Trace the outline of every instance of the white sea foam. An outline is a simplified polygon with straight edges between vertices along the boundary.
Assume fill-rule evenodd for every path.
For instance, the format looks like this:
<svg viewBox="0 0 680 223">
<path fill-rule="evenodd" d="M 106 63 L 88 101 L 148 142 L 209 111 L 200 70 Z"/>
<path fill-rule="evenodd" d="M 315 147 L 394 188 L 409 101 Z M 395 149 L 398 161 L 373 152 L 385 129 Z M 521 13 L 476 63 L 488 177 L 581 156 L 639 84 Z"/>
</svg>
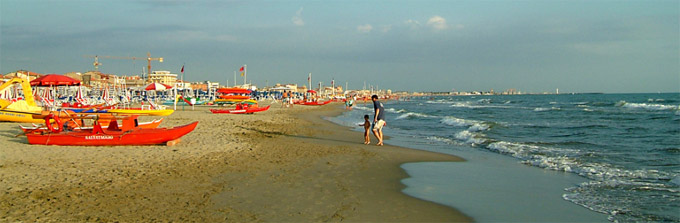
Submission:
<svg viewBox="0 0 680 223">
<path fill-rule="evenodd" d="M 623 101 L 619 101 L 616 105 L 616 106 L 630 109 L 641 109 L 654 111 L 667 110 L 680 110 L 680 106 L 676 105 L 653 104 L 641 103 L 631 103 Z"/>
<path fill-rule="evenodd" d="M 669 179 L 673 177 L 667 173 L 652 169 L 634 170 L 627 170 L 618 168 L 606 163 L 582 163 L 571 157 L 578 157 L 580 151 L 571 149 L 532 145 L 510 142 L 500 141 L 492 143 L 487 146 L 489 150 L 504 154 L 508 154 L 523 161 L 522 163 L 547 169 L 575 173 L 582 176 L 597 180 L 609 180 L 616 179 L 628 181 L 639 179 Z"/>
<path fill-rule="evenodd" d="M 481 99 L 476 102 L 481 103 L 487 103 L 485 104 L 491 103 L 491 99 Z"/>
<path fill-rule="evenodd" d="M 468 131 L 475 132 L 484 131 L 490 128 L 490 126 L 482 123 L 476 123 L 474 124 L 468 128 Z"/>
<path fill-rule="evenodd" d="M 447 125 L 458 127 L 469 127 L 467 131 L 472 132 L 478 132 L 488 130 L 490 127 L 490 125 L 480 121 L 469 120 L 457 118 L 452 116 L 448 116 L 441 119 L 441 123 L 443 123 Z"/>
<path fill-rule="evenodd" d="M 469 120 L 462 119 L 451 116 L 446 116 L 448 117 L 444 117 L 441 121 L 443 123 L 451 126 L 462 127 L 470 126 L 475 124 L 476 122 Z"/>
<path fill-rule="evenodd" d="M 396 118 L 397 119 L 403 119 L 413 117 L 427 118 L 434 117 L 434 116 L 429 115 L 420 113 L 412 112 L 408 112 L 406 113 L 401 115 Z"/>
<path fill-rule="evenodd" d="M 454 137 L 459 140 L 465 143 L 473 145 L 473 146 L 477 144 L 482 144 L 486 142 L 486 139 L 484 139 L 482 134 L 475 133 L 465 130 L 464 131 L 458 132 Z"/>
<path fill-rule="evenodd" d="M 453 140 L 447 138 L 436 136 L 429 136 L 425 138 L 432 141 L 434 141 L 448 143 L 453 143 Z"/>
<path fill-rule="evenodd" d="M 441 100 L 430 101 L 426 101 L 426 103 L 433 104 L 451 104 L 455 102 L 447 100 L 439 99 Z"/>
<path fill-rule="evenodd" d="M 561 110 L 561 109 L 557 107 L 546 108 L 542 108 L 538 107 L 540 108 L 535 108 L 534 111 L 539 112 L 549 111 L 556 110 Z"/>
<path fill-rule="evenodd" d="M 361 106 L 356 106 L 355 109 L 363 110 L 368 111 L 374 110 L 373 109 L 373 108 Z"/>
<path fill-rule="evenodd" d="M 397 110 L 393 108 L 389 108 L 385 109 L 386 112 L 397 113 L 403 113 L 407 111 L 403 109 Z"/>
</svg>

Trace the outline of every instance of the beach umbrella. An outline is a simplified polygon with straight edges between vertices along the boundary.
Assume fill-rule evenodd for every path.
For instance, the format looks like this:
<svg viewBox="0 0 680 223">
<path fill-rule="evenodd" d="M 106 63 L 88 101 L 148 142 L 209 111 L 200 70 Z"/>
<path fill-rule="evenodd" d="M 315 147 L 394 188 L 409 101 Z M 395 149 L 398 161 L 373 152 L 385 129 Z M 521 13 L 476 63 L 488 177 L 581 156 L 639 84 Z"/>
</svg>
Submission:
<svg viewBox="0 0 680 223">
<path fill-rule="evenodd" d="M 50 74 L 41 77 L 34 80 L 30 81 L 30 85 L 33 86 L 51 86 L 72 85 L 76 85 L 82 83 L 78 80 L 74 79 L 67 76 L 55 74 Z"/>
<path fill-rule="evenodd" d="M 172 86 L 160 83 L 152 83 L 148 85 L 147 85 L 144 89 L 148 91 L 153 91 L 164 90 L 171 89 L 172 87 Z"/>
<path fill-rule="evenodd" d="M 102 98 L 103 100 L 107 100 L 110 97 L 108 87 L 105 87 L 103 92 L 102 94 Z"/>
<path fill-rule="evenodd" d="M 310 93 L 315 94 L 318 93 L 314 90 L 308 90 L 307 92 Z"/>
<path fill-rule="evenodd" d="M 84 99 L 82 90 L 82 86 L 78 86 L 78 90 L 77 90 L 75 98 L 81 100 L 83 100 Z"/>
</svg>

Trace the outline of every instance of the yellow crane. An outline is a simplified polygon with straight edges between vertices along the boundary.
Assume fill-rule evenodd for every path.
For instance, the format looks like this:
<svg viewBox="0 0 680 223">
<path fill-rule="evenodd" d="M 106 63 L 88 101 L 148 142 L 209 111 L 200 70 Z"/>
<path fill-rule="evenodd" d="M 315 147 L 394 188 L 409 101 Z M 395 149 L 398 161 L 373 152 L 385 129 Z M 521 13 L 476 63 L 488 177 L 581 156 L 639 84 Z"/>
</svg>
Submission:
<svg viewBox="0 0 680 223">
<path fill-rule="evenodd" d="M 147 52 L 147 56 L 146 58 L 138 57 L 129 57 L 109 56 L 97 56 L 99 55 L 91 56 L 86 56 L 86 57 L 95 59 L 93 64 L 95 68 L 95 70 L 98 70 L 98 65 L 102 65 L 98 60 L 99 57 L 103 58 L 112 59 L 121 59 L 142 60 L 147 60 L 147 73 L 151 73 L 151 62 L 152 60 L 156 60 L 162 63 L 163 61 L 163 57 L 158 57 L 154 58 L 150 56 L 150 52 Z"/>
</svg>

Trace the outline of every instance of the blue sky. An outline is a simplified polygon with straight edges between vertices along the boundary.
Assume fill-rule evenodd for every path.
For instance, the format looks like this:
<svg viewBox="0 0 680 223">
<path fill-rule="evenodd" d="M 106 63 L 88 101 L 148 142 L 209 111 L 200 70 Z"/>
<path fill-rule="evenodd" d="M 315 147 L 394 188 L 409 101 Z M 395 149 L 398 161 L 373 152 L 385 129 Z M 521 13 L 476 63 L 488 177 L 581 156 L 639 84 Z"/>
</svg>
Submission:
<svg viewBox="0 0 680 223">
<path fill-rule="evenodd" d="M 131 1 L 69 0 L 64 1 L 2 0 L 0 4 L 0 74 L 22 69 L 45 73 L 83 72 L 93 70 L 92 59 L 83 55 L 132 56 L 144 58 L 149 51 L 152 57 L 164 57 L 164 63 L 152 62 L 153 70 L 169 70 L 176 73 L 185 65 L 185 79 L 192 81 L 210 80 L 233 84 L 233 72 L 244 64 L 248 64 L 248 79 L 258 85 L 281 83 L 306 84 L 307 73 L 312 73 L 314 84 L 321 80 L 328 85 L 333 77 L 340 84 L 348 83 L 350 88 L 362 88 L 365 81 L 382 89 L 417 91 L 441 91 L 504 90 L 513 88 L 527 92 L 553 91 L 558 88 L 563 92 L 680 92 L 680 1 L 577 1 L 524 0 L 518 1 L 430 1 L 424 0 L 402 1 L 211 1 L 157 0 Z M 145 61 L 101 59 L 100 71 L 120 75 L 140 74 L 146 65 Z"/>
</svg>

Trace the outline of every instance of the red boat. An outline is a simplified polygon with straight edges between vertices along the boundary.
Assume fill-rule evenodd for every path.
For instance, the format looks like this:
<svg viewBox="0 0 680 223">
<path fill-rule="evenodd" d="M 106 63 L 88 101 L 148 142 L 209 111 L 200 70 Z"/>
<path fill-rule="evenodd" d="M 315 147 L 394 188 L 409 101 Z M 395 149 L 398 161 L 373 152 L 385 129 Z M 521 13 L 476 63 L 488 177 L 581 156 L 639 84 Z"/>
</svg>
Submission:
<svg viewBox="0 0 680 223">
<path fill-rule="evenodd" d="M 47 128 L 51 131 L 38 131 L 26 134 L 29 144 L 46 145 L 85 146 L 105 146 L 128 145 L 149 145 L 170 143 L 170 141 L 177 142 L 178 139 L 194 130 L 198 123 L 197 121 L 186 125 L 172 128 L 162 128 L 144 129 L 135 125 L 137 119 L 132 117 L 122 119 L 123 124 L 121 129 L 114 118 L 104 130 L 96 120 L 92 129 L 88 130 L 84 130 L 64 131 L 60 128 L 52 127 L 50 119 L 55 119 L 55 124 L 61 124 L 57 117 L 48 115 L 45 119 Z"/>
<path fill-rule="evenodd" d="M 219 95 L 218 97 L 222 99 L 239 99 L 243 100 L 250 99 L 250 96 L 236 95 Z"/>
<path fill-rule="evenodd" d="M 138 127 L 140 128 L 147 129 L 151 129 L 156 128 L 160 125 L 163 120 L 162 118 L 160 119 L 154 119 L 153 121 L 149 122 L 142 122 L 138 123 Z M 44 127 L 41 127 L 35 124 L 33 124 L 33 126 L 28 127 L 20 125 L 20 127 L 24 133 L 28 133 L 36 131 L 43 131 L 47 132 L 49 128 L 42 126 Z M 81 126 L 79 127 L 74 127 L 70 130 L 88 130 L 92 131 L 93 127 L 87 127 Z M 99 120 L 100 125 L 102 125 L 102 128 L 108 128 L 108 124 L 111 122 L 103 122 L 101 118 Z M 124 127 L 120 124 L 119 123 L 119 128 L 123 128 Z"/>
<path fill-rule="evenodd" d="M 210 109 L 211 112 L 217 114 L 225 113 L 228 114 L 251 114 L 256 112 L 260 112 L 268 110 L 271 106 L 268 106 L 264 107 L 259 107 L 255 108 L 249 107 L 244 108 L 228 109 Z"/>
<path fill-rule="evenodd" d="M 311 105 L 318 106 L 325 105 L 331 102 L 331 100 L 327 100 L 329 101 L 322 101 L 324 102 L 319 101 L 315 101 L 309 102 L 305 101 L 299 102 L 296 104 L 305 105 Z"/>
<path fill-rule="evenodd" d="M 219 88 L 218 90 L 217 88 L 217 93 L 228 94 L 249 94 L 253 91 L 247 89 L 237 88 Z"/>
</svg>

